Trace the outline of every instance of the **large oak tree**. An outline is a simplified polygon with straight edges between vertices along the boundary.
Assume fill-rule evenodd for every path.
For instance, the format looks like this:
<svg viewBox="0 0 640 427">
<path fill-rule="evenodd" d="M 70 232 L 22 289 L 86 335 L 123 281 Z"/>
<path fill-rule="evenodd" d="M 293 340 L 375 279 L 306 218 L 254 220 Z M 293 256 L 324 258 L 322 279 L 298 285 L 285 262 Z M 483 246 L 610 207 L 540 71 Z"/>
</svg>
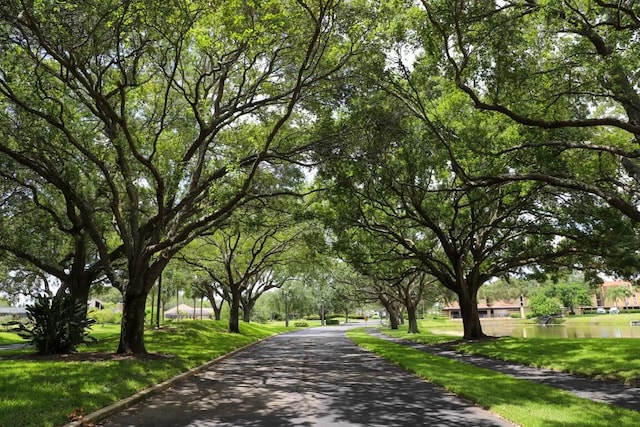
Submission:
<svg viewBox="0 0 640 427">
<path fill-rule="evenodd" d="M 504 2 L 441 1 L 423 0 L 414 27 L 419 35 L 419 44 L 434 57 L 441 58 L 440 65 L 457 87 L 468 96 L 474 106 L 481 110 L 504 115 L 516 122 L 535 129 L 584 129 L 582 133 L 556 134 L 545 140 L 523 141 L 509 148 L 514 155 L 518 151 L 529 153 L 535 151 L 539 157 L 528 156 L 528 161 L 509 173 L 477 180 L 478 185 L 516 180 L 535 180 L 593 194 L 635 221 L 640 221 L 638 206 L 640 171 L 638 166 L 640 135 L 640 88 L 637 84 L 639 53 L 637 40 L 640 29 L 640 4 L 634 1 L 542 1 L 516 0 Z M 556 156 L 566 160 L 573 168 L 565 169 L 552 161 Z M 485 155 L 497 154 L 486 150 Z"/>
<path fill-rule="evenodd" d="M 553 266 L 565 257 L 574 257 L 579 251 L 575 244 L 576 231 L 566 219 L 569 205 L 563 202 L 564 194 L 543 183 L 515 183 L 488 188 L 478 188 L 467 185 L 467 174 L 487 174 L 510 168 L 513 160 L 510 156 L 490 158 L 478 156 L 476 149 L 500 145 L 519 136 L 505 120 L 488 121 L 465 106 L 465 100 L 443 91 L 440 97 L 423 97 L 424 104 L 401 102 L 378 95 L 376 107 L 371 108 L 371 97 L 364 109 L 355 105 L 342 127 L 358 131 L 346 133 L 336 160 L 323 167 L 320 175 L 330 189 L 330 199 L 336 212 L 333 226 L 352 246 L 367 245 L 369 239 L 353 239 L 361 233 L 386 243 L 375 246 L 388 249 L 380 253 L 380 258 L 411 260 L 416 267 L 427 272 L 458 296 L 466 340 L 484 337 L 477 309 L 477 294 L 480 287 L 491 279 L 511 273 L 524 274 L 527 268 Z M 350 229 L 361 230 L 354 234 Z"/>
<path fill-rule="evenodd" d="M 185 244 L 216 226 L 246 200 L 278 192 L 272 188 L 256 187 L 254 177 L 267 161 L 276 175 L 279 163 L 308 143 L 304 138 L 283 138 L 289 125 L 303 122 L 308 116 L 297 109 L 301 102 L 322 90 L 324 82 L 341 69 L 357 49 L 364 26 L 351 26 L 354 16 L 346 10 L 359 4 L 328 0 L 298 1 L 167 1 L 109 0 L 74 2 L 10 0 L 0 5 L 0 116 L 1 130 L 0 153 L 32 171 L 68 201 L 67 206 L 97 250 L 103 273 L 125 296 L 119 353 L 146 353 L 143 334 L 145 298 L 166 265 Z"/>
</svg>

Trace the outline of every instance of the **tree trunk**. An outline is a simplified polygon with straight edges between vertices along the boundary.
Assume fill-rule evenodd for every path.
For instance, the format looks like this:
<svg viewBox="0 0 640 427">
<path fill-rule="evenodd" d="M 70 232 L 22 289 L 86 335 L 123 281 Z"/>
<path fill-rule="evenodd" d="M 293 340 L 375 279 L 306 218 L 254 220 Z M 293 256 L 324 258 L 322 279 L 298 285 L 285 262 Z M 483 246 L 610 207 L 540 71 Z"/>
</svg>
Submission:
<svg viewBox="0 0 640 427">
<path fill-rule="evenodd" d="M 76 301 L 81 304 L 84 310 L 84 316 L 86 319 L 88 308 L 88 300 L 90 291 L 90 287 L 92 282 L 92 277 L 88 273 L 84 272 L 76 273 L 77 274 L 72 273 L 69 289 L 71 294 Z"/>
<path fill-rule="evenodd" d="M 253 301 L 249 300 L 242 303 L 243 316 L 243 320 L 246 324 L 251 322 L 251 317 L 256 300 Z"/>
<path fill-rule="evenodd" d="M 120 339 L 119 345 L 117 353 L 122 354 L 147 354 L 144 341 L 144 325 L 146 296 L 146 292 L 130 293 L 125 292 L 124 299 Z"/>
<path fill-rule="evenodd" d="M 154 313 L 155 301 L 155 293 L 153 292 L 151 292 L 150 303 L 151 307 L 150 318 L 150 326 L 153 326 L 154 321 L 154 317 L 155 311 Z"/>
<path fill-rule="evenodd" d="M 417 319 L 417 308 L 414 306 L 409 306 L 411 307 L 407 307 L 408 321 L 408 333 L 419 333 L 419 331 Z"/>
<path fill-rule="evenodd" d="M 395 330 L 399 329 L 399 321 L 397 313 L 388 311 L 387 312 L 389 316 L 389 323 L 390 329 Z"/>
<path fill-rule="evenodd" d="M 229 326 L 228 330 L 232 333 L 240 333 L 239 326 L 239 316 L 240 300 L 239 296 L 233 295 L 231 300 L 229 304 L 230 308 L 229 319 Z"/>
<path fill-rule="evenodd" d="M 458 295 L 464 329 L 464 340 L 478 340 L 487 336 L 483 333 L 478 311 L 477 302 L 477 291 L 466 292 L 462 291 Z"/>
<path fill-rule="evenodd" d="M 206 292 L 206 296 L 207 298 L 210 302 L 212 306 L 214 313 L 214 320 L 218 321 L 221 320 L 221 316 L 222 306 L 225 300 L 221 300 L 220 305 L 217 304 L 215 297 L 215 293 L 212 289 L 207 289 Z"/>
<path fill-rule="evenodd" d="M 389 320 L 389 328 L 396 331 L 399 327 L 398 315 L 391 302 L 383 298 L 378 298 L 388 314 Z"/>
<path fill-rule="evenodd" d="M 88 299 L 91 285 L 95 275 L 87 270 L 87 237 L 84 233 L 76 237 L 74 259 L 68 279 L 69 290 L 74 299 L 84 307 L 84 317 L 86 318 L 88 307 Z"/>
<path fill-rule="evenodd" d="M 224 300 L 222 300 L 218 306 L 215 301 L 216 300 L 212 301 L 212 305 L 214 312 L 214 320 L 219 321 L 221 320 L 222 306 L 224 302 Z"/>
<path fill-rule="evenodd" d="M 289 326 L 289 306 L 288 301 L 285 301 L 285 327 L 288 328 Z"/>
</svg>

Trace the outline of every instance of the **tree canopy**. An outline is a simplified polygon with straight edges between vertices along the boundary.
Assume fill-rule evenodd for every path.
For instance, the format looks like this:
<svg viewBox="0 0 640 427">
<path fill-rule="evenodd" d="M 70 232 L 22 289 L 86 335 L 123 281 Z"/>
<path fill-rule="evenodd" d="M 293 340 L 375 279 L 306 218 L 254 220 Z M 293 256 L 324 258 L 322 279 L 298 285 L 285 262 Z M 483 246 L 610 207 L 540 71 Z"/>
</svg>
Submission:
<svg viewBox="0 0 640 427">
<path fill-rule="evenodd" d="M 0 278 L 4 293 L 36 293 L 40 284 L 55 280 L 77 300 L 85 302 L 91 286 L 107 282 L 122 294 L 124 305 L 119 353 L 144 353 L 144 319 L 146 298 L 171 261 L 179 256 L 202 271 L 188 276 L 218 309 L 216 293 L 230 302 L 236 319 L 240 305 L 249 314 L 257 296 L 292 279 L 314 296 L 322 314 L 331 295 L 352 295 L 345 282 L 396 313 L 403 305 L 412 321 L 421 297 L 440 286 L 459 297 L 467 338 L 483 337 L 476 304 L 480 287 L 497 279 L 544 279 L 580 269 L 593 279 L 599 272 L 638 278 L 640 205 L 640 89 L 638 85 L 640 6 L 636 1 L 474 1 L 206 0 L 89 0 L 82 2 L 7 0 L 0 5 Z M 319 262 L 322 250 L 334 261 Z M 314 271 L 295 271 L 316 262 Z"/>
<path fill-rule="evenodd" d="M 145 297 L 171 258 L 198 235 L 215 227 L 246 201 L 292 190 L 255 179 L 258 174 L 277 176 L 288 159 L 300 154 L 310 143 L 294 130 L 304 121 L 303 103 L 325 90 L 326 84 L 357 52 L 365 30 L 352 24 L 354 3 L 341 5 L 338 1 L 203 2 L 199 1 L 89 1 L 82 4 L 14 1 L 5 2 L 0 9 L 3 54 L 0 64 L 0 96 L 2 132 L 0 152 L 41 183 L 59 202 L 56 206 L 68 226 L 85 232 L 99 257 L 103 274 L 123 293 L 125 308 L 119 352 L 145 352 L 142 333 Z"/>
</svg>

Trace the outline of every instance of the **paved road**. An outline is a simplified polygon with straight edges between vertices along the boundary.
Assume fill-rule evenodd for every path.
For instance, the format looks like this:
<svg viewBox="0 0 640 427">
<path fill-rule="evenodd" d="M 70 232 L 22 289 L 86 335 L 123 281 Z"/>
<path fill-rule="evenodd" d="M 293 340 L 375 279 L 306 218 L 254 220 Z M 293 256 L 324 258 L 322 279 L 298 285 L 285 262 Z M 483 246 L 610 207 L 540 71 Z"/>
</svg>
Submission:
<svg viewBox="0 0 640 427">
<path fill-rule="evenodd" d="M 7 350 L 13 350 L 25 348 L 30 346 L 30 344 L 26 343 L 18 343 L 16 344 L 9 344 L 1 345 L 0 347 L 0 351 Z"/>
<path fill-rule="evenodd" d="M 302 330 L 274 337 L 224 360 L 205 371 L 117 415 L 102 421 L 100 425 L 112 427 L 123 426 L 203 426 L 386 426 L 513 426 L 508 423 L 426 382 L 355 346 L 344 334 L 346 326 Z"/>
</svg>

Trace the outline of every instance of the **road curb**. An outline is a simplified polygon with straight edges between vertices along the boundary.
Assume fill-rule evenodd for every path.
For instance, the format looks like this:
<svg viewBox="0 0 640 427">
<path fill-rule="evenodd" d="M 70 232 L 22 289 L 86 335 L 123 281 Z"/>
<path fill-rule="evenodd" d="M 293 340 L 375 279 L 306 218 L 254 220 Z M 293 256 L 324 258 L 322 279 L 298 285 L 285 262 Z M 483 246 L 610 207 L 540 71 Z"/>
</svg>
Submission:
<svg viewBox="0 0 640 427">
<path fill-rule="evenodd" d="M 220 356 L 217 358 L 189 370 L 169 379 L 148 388 L 142 390 L 130 396 L 120 400 L 110 405 L 83 416 L 81 419 L 73 421 L 62 426 L 63 427 L 83 427 L 94 423 L 104 419 L 133 405 L 147 398 L 168 388 L 181 381 L 189 378 L 203 371 L 225 359 L 281 334 L 276 334 L 271 336 L 258 340 Z"/>
</svg>

